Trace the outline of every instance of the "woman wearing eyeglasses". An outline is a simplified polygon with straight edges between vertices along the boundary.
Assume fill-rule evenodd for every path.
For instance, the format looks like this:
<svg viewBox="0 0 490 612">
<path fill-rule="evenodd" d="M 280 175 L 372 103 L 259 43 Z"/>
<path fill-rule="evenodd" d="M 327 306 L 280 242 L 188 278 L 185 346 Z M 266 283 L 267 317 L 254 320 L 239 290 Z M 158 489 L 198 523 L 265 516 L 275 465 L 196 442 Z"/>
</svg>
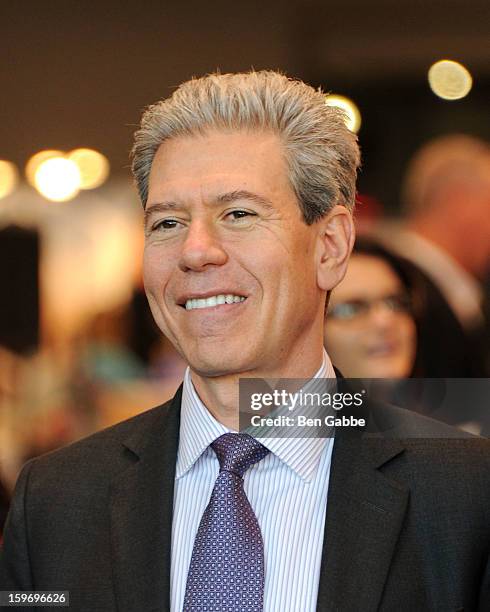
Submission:
<svg viewBox="0 0 490 612">
<path fill-rule="evenodd" d="M 359 240 L 352 255 L 345 278 L 332 293 L 327 310 L 325 330 L 325 344 L 333 362 L 345 376 L 365 378 L 403 378 L 412 374 L 416 356 L 417 342 L 417 327 L 414 311 L 420 298 L 415 292 L 415 284 L 403 263 L 379 246 L 365 240 Z"/>
<path fill-rule="evenodd" d="M 444 379 L 482 377 L 483 364 L 477 351 L 469 350 L 463 330 L 439 291 L 423 273 L 411 263 L 393 254 L 374 241 L 363 238 L 356 243 L 345 278 L 332 293 L 327 309 L 324 342 L 333 362 L 346 378 L 391 379 L 391 383 L 381 387 L 385 400 L 483 435 L 488 435 L 488 418 L 482 419 L 478 406 L 469 400 L 464 407 L 444 405 L 445 389 Z"/>
<path fill-rule="evenodd" d="M 466 334 L 439 290 L 419 268 L 389 251 L 372 239 L 363 237 L 357 240 L 345 278 L 332 293 L 327 310 L 325 330 L 325 345 L 334 363 L 346 377 L 375 378 L 373 377 L 460 378 L 486 377 L 486 368 L 478 343 L 469 343 Z"/>
</svg>

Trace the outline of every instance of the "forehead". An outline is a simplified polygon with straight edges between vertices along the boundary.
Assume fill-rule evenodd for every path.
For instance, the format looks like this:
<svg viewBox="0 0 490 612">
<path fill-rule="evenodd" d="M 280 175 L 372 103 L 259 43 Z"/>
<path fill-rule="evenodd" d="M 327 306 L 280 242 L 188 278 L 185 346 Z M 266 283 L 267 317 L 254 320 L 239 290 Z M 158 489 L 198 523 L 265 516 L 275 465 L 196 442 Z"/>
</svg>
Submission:
<svg viewBox="0 0 490 612">
<path fill-rule="evenodd" d="M 258 191 L 266 197 L 273 197 L 288 191 L 292 194 L 283 147 L 278 137 L 271 132 L 252 132 L 240 131 L 232 132 L 210 131 L 204 134 L 172 138 L 161 145 L 155 155 L 150 173 L 148 203 L 170 198 L 212 198 L 215 193 L 241 189 L 251 191 Z"/>
<path fill-rule="evenodd" d="M 366 298 L 377 298 L 403 289 L 403 284 L 393 269 L 387 262 L 380 258 L 375 256 L 360 254 L 353 254 L 350 259 L 346 275 L 342 282 L 335 289 L 332 294 L 332 302 L 336 302 L 353 299 Z"/>
</svg>

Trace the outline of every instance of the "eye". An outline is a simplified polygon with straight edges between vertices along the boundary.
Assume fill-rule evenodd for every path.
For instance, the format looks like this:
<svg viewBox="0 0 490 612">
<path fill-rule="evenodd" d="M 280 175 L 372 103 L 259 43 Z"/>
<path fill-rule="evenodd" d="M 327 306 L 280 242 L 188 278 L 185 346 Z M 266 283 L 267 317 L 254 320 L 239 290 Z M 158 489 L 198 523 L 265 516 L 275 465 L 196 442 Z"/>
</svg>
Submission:
<svg viewBox="0 0 490 612">
<path fill-rule="evenodd" d="M 411 305 L 410 296 L 403 294 L 398 295 L 393 295 L 385 297 L 383 300 L 384 305 L 391 310 L 395 312 L 407 313 L 411 313 Z"/>
<path fill-rule="evenodd" d="M 351 300 L 353 301 L 343 302 L 338 304 L 332 307 L 328 313 L 331 317 L 336 319 L 343 320 L 347 320 L 352 319 L 359 316 L 363 314 L 368 310 L 369 306 L 362 300 Z"/>
<path fill-rule="evenodd" d="M 236 210 L 229 211 L 225 216 L 233 221 L 239 221 L 248 217 L 257 216 L 256 214 L 249 211 L 244 210 L 240 209 L 236 209 Z"/>
<path fill-rule="evenodd" d="M 162 219 L 154 224 L 151 229 L 153 231 L 159 231 L 163 232 L 172 230 L 176 228 L 179 224 L 178 220 L 172 219 Z"/>
</svg>

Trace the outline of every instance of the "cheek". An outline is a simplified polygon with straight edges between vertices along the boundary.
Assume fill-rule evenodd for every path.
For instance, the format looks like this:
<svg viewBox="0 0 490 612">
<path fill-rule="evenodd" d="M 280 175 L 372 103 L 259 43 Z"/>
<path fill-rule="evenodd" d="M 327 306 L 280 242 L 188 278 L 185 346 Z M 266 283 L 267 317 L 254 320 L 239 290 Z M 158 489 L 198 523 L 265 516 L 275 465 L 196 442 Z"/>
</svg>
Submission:
<svg viewBox="0 0 490 612">
<path fill-rule="evenodd" d="M 413 347 L 415 348 L 416 340 L 416 327 L 414 321 L 409 317 L 405 317 L 400 320 L 397 328 L 401 339 L 406 346 Z"/>
<path fill-rule="evenodd" d="M 298 258 L 294 261 L 295 265 L 290 267 L 283 264 L 278 266 L 269 274 L 269 278 L 275 285 L 275 289 L 278 294 L 278 303 L 282 303 L 291 310 L 295 311 L 299 316 L 300 312 L 312 318 L 317 312 L 319 301 L 323 301 L 322 293 L 318 285 L 316 271 L 315 267 L 310 259 L 302 260 Z M 276 261 L 282 262 L 283 258 Z"/>
<path fill-rule="evenodd" d="M 162 288 L 166 285 L 169 277 L 169 269 L 162 254 L 150 248 L 145 249 L 143 260 L 143 278 L 145 289 L 148 293 L 158 294 L 161 295 Z"/>
</svg>

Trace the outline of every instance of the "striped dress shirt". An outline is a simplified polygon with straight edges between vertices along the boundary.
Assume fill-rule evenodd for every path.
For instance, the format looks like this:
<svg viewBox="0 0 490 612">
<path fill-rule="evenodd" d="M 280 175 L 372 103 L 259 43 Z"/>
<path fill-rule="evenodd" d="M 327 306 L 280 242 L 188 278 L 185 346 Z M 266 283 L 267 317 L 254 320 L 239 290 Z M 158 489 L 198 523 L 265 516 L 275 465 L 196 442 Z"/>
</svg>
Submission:
<svg viewBox="0 0 490 612">
<path fill-rule="evenodd" d="M 264 612 L 314 612 L 316 608 L 323 543 L 330 466 L 334 438 L 261 438 L 260 441 L 271 451 L 266 457 L 247 471 L 244 477 L 244 490 L 257 517 L 264 541 L 265 570 Z M 193 386 L 188 368 L 184 378 L 181 413 L 180 438 L 177 458 L 172 533 L 171 568 L 171 612 L 182 612 L 188 573 L 194 542 L 202 516 L 210 498 L 219 470 L 219 463 L 210 445 L 218 437 L 230 431 L 213 417 L 201 401 Z M 328 355 L 324 353 L 323 364 L 313 378 L 334 378 L 335 374 Z"/>
</svg>

